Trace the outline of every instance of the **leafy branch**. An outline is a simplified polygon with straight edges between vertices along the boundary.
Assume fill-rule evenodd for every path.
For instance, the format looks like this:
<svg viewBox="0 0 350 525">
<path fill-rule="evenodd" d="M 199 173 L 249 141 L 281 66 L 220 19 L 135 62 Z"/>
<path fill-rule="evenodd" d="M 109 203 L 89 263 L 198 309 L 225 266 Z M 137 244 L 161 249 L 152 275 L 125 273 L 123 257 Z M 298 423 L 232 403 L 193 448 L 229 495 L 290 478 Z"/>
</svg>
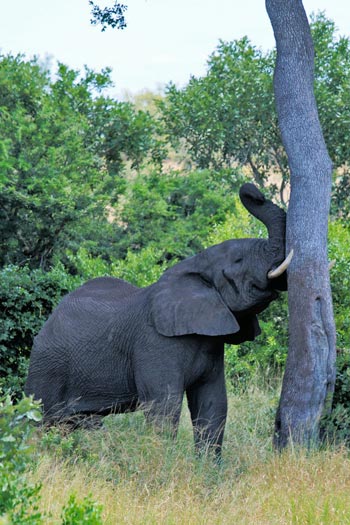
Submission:
<svg viewBox="0 0 350 525">
<path fill-rule="evenodd" d="M 102 27 L 101 31 L 104 32 L 106 30 L 107 26 L 111 26 L 113 28 L 123 29 L 127 26 L 124 14 L 127 9 L 126 5 L 115 2 L 112 7 L 106 7 L 102 9 L 91 0 L 89 0 L 89 3 L 92 7 L 91 13 L 93 18 L 90 21 L 92 25 L 97 25 L 101 23 Z"/>
</svg>

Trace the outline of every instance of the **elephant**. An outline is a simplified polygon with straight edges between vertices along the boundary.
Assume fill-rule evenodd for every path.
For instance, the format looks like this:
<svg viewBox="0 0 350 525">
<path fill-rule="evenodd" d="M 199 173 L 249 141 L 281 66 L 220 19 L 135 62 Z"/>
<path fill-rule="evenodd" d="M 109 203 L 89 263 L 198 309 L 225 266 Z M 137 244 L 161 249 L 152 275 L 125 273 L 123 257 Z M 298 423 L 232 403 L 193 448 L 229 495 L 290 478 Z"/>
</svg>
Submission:
<svg viewBox="0 0 350 525">
<path fill-rule="evenodd" d="M 285 236 L 286 212 L 267 198 L 251 183 L 245 183 L 240 189 L 240 198 L 244 206 L 268 228 L 268 238 L 231 239 L 210 247 L 166 270 L 159 280 L 147 287 L 139 288 L 118 278 L 101 277 L 90 280 L 63 298 L 34 339 L 25 393 L 43 401 L 44 420 L 53 421 L 91 415 L 101 416 L 143 409 L 147 419 L 158 425 L 167 422 L 175 436 L 185 392 L 192 421 L 196 451 L 210 448 L 220 458 L 227 412 L 227 401 L 224 373 L 224 343 L 239 344 L 247 340 L 252 340 L 261 333 L 257 317 L 287 286 L 286 271 L 292 255 L 285 258 Z"/>
</svg>

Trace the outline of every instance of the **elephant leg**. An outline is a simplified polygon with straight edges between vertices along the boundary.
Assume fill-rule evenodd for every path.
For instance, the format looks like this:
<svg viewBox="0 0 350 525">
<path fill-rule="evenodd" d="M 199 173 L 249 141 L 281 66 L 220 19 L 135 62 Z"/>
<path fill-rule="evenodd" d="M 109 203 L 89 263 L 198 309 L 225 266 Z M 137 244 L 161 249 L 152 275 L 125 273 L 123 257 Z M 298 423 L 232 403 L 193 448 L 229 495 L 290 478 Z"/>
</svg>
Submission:
<svg viewBox="0 0 350 525">
<path fill-rule="evenodd" d="M 203 383 L 198 383 L 193 385 L 187 389 L 186 393 L 193 426 L 196 451 L 202 453 L 213 449 L 218 460 L 220 460 L 225 425 L 227 413 L 227 399 L 223 367 L 214 377 Z"/>
<path fill-rule="evenodd" d="M 163 430 L 170 430 L 173 436 L 176 437 L 181 412 L 184 389 L 183 384 L 175 374 L 169 375 L 163 372 L 158 374 L 154 378 L 154 373 L 150 374 L 135 374 L 135 379 L 140 407 L 144 412 L 147 420 L 157 428 Z"/>
<path fill-rule="evenodd" d="M 177 433 L 181 412 L 183 396 L 183 393 L 171 394 L 165 392 L 157 396 L 152 396 L 152 399 L 146 400 L 143 403 L 144 407 L 144 411 L 147 421 L 151 423 L 157 429 L 168 432 L 175 438 Z"/>
</svg>

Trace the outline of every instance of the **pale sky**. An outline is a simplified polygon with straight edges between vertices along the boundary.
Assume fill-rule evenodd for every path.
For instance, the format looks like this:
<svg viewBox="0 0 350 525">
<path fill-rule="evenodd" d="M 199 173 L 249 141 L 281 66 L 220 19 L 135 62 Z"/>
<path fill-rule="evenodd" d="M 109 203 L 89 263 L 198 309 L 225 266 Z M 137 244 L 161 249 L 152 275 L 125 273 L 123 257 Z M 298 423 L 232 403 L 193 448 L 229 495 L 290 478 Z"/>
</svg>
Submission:
<svg viewBox="0 0 350 525">
<path fill-rule="evenodd" d="M 247 35 L 254 44 L 265 49 L 272 48 L 275 43 L 263 0 L 123 0 L 129 6 L 126 15 L 128 26 L 125 30 L 107 29 L 103 34 L 99 27 L 90 25 L 90 7 L 87 0 L 0 0 L 0 53 L 24 53 L 28 58 L 35 54 L 44 59 L 49 56 L 54 63 L 58 60 L 75 69 L 82 69 L 84 64 L 96 70 L 109 66 L 113 69 L 114 92 L 118 97 L 126 91 L 135 93 L 145 88 L 155 90 L 171 81 L 181 86 L 187 82 L 191 74 L 198 76 L 205 73 L 207 59 L 217 46 L 219 39 L 232 40 Z M 325 10 L 328 17 L 334 20 L 341 34 L 350 35 L 350 0 L 304 0 L 304 6 L 308 15 L 313 11 Z M 109 5 L 107 0 L 95 0 L 102 7 Z"/>
</svg>

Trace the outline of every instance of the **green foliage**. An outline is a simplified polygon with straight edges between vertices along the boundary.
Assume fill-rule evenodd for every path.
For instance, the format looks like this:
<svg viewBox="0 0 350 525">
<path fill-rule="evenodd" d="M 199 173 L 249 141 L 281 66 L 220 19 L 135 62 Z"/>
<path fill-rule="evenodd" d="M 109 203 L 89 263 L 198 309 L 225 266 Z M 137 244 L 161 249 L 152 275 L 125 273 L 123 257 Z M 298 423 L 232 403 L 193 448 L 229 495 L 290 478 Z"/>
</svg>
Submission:
<svg viewBox="0 0 350 525">
<path fill-rule="evenodd" d="M 207 74 L 201 78 L 192 77 L 185 87 L 179 89 L 173 84 L 168 84 L 165 100 L 159 103 L 169 140 L 176 147 L 184 140 L 189 154 L 196 165 L 202 168 L 238 165 L 248 168 L 257 184 L 264 186 L 273 173 L 278 174 L 278 186 L 272 185 L 270 189 L 283 201 L 285 185 L 289 177 L 287 158 L 282 146 L 275 112 L 272 82 L 275 56 L 275 52 L 262 52 L 245 37 L 231 42 L 221 42 L 207 62 Z M 347 216 L 350 212 L 348 195 L 350 186 L 350 179 L 347 165 L 350 153 L 349 120 L 348 112 L 343 111 L 350 105 L 350 39 L 337 34 L 335 24 L 322 13 L 312 16 L 311 27 L 315 50 L 315 93 L 325 139 L 335 168 L 342 168 L 337 175 L 332 208 L 333 213 Z"/>
<path fill-rule="evenodd" d="M 332 411 L 323 418 L 322 423 L 322 429 L 325 439 L 338 444 L 344 444 L 350 447 L 350 349 L 338 351 L 336 366 L 337 370 L 335 388 L 332 406 Z"/>
<path fill-rule="evenodd" d="M 81 502 L 78 502 L 75 494 L 71 494 L 67 504 L 63 509 L 62 516 L 62 525 L 103 525 L 102 518 L 102 506 L 93 501 L 90 495 L 86 497 L 85 496 Z"/>
<path fill-rule="evenodd" d="M 114 204 L 127 185 L 121 173 L 128 159 L 133 166 L 138 166 L 148 155 L 160 162 L 162 150 L 156 134 L 158 127 L 149 113 L 135 110 L 131 104 L 118 102 L 104 95 L 103 91 L 111 85 L 109 68 L 98 73 L 86 68 L 83 76 L 61 63 L 53 81 L 49 72 L 35 60 L 27 61 L 21 56 L 0 56 L 0 265 L 27 262 L 33 267 L 48 268 L 55 255 L 62 257 L 66 248 L 75 248 L 83 241 L 103 246 L 107 239 L 110 243 L 113 229 L 108 222 L 108 207 Z"/>
<path fill-rule="evenodd" d="M 144 160 L 149 156 L 158 166 L 162 161 L 166 153 L 162 141 L 157 137 L 161 130 L 159 123 L 153 118 L 149 112 L 138 109 L 131 103 L 124 102 L 120 103 L 116 102 L 109 98 L 100 98 L 96 103 L 96 114 L 94 124 L 93 133 L 99 132 L 99 152 L 106 161 L 109 172 L 118 175 L 125 165 L 125 159 L 129 160 L 132 168 L 139 168 Z"/>
<path fill-rule="evenodd" d="M 234 207 L 233 195 L 236 194 L 242 181 L 242 175 L 235 170 L 229 170 L 217 172 L 206 170 L 192 172 L 184 175 L 176 172 L 165 173 L 153 172 L 148 175 L 138 176 L 130 188 L 127 200 L 121 211 L 119 219 L 125 225 L 124 236 L 121 242 L 126 248 L 137 251 L 151 245 L 163 251 L 163 259 L 170 260 L 191 256 L 203 249 L 205 240 L 214 224 L 222 222 L 225 218 L 226 213 Z"/>
<path fill-rule="evenodd" d="M 350 296 L 349 292 L 350 286 L 350 255 L 349 251 L 350 241 L 350 229 L 348 224 L 340 220 L 330 221 L 329 228 L 329 259 L 335 261 L 335 266 L 330 270 L 333 302 L 335 320 L 337 335 L 337 347 L 342 350 L 346 349 L 350 349 Z"/>
<path fill-rule="evenodd" d="M 91 12 L 92 18 L 90 21 L 92 25 L 96 25 L 100 24 L 102 27 L 101 31 L 104 32 L 107 28 L 109 26 L 113 28 L 123 29 L 127 26 L 125 18 L 124 13 L 127 9 L 127 6 L 116 1 L 112 7 L 106 7 L 102 9 L 96 4 L 91 0 L 89 0 L 89 4 L 93 7 Z"/>
<path fill-rule="evenodd" d="M 233 200 L 233 211 L 228 212 L 223 222 L 215 224 L 213 229 L 209 233 L 206 243 L 206 247 L 223 242 L 228 239 L 251 237 L 267 237 L 267 231 L 260 221 L 259 221 L 252 216 L 243 205 L 238 197 L 234 195 Z"/>
<path fill-rule="evenodd" d="M 270 304 L 268 308 L 259 315 L 259 324 L 261 328 L 261 334 L 252 342 L 247 341 L 239 345 L 227 345 L 225 350 L 226 370 L 226 376 L 235 388 L 248 385 L 256 374 L 260 372 L 264 375 L 268 375 L 273 379 L 280 376 L 285 364 L 288 348 L 288 311 L 286 294 L 281 293 L 279 298 Z"/>
<path fill-rule="evenodd" d="M 81 281 L 66 274 L 62 266 L 58 266 L 49 272 L 45 272 L 39 269 L 31 271 L 28 267 L 6 266 L 0 272 L 0 387 L 9 388 L 18 395 L 22 391 L 24 378 L 26 374 L 26 365 L 32 345 L 33 339 L 52 310 L 64 294 L 77 286 Z"/>
<path fill-rule="evenodd" d="M 23 398 L 15 406 L 10 397 L 1 395 L 0 400 L 0 518 L 7 519 L 8 525 L 38 525 L 42 523 L 42 517 L 38 509 L 40 485 L 31 485 L 26 481 L 25 472 L 30 464 L 32 449 L 28 443 L 32 430 L 31 422 L 37 422 L 41 420 L 41 414 L 38 403 L 29 398 Z"/>
<path fill-rule="evenodd" d="M 167 262 L 162 260 L 162 251 L 151 245 L 136 253 L 134 253 L 129 251 L 125 259 L 117 261 L 111 265 L 111 275 L 118 277 L 130 282 L 135 285 L 140 287 L 147 286 L 157 281 L 161 276 L 168 266 Z"/>
<path fill-rule="evenodd" d="M 174 84 L 170 84 L 167 88 L 165 101 L 160 103 L 169 138 L 175 146 L 180 137 L 185 139 L 191 157 L 200 168 L 207 168 L 211 166 L 216 168 L 229 167 L 238 162 L 242 166 L 246 165 L 252 168 L 258 182 L 263 183 L 266 172 L 270 168 L 275 151 L 270 148 L 276 144 L 277 126 L 273 106 L 272 72 L 273 68 L 273 55 L 265 54 L 251 44 L 248 37 L 231 42 L 221 42 L 208 61 L 208 74 L 202 78 L 192 77 L 185 88 L 178 90 Z"/>
<path fill-rule="evenodd" d="M 136 253 L 128 251 L 125 259 L 114 260 L 111 262 L 107 262 L 100 257 L 93 257 L 84 249 L 80 249 L 76 255 L 70 255 L 69 258 L 70 263 L 79 275 L 84 281 L 92 278 L 104 276 L 113 276 L 127 281 L 139 287 L 147 286 L 158 280 L 168 266 L 165 261 L 160 262 L 162 257 L 162 250 L 158 249 L 150 245 Z"/>
<path fill-rule="evenodd" d="M 325 12 L 320 12 L 316 15 L 312 15 L 311 27 L 315 46 L 315 75 L 316 79 L 315 90 L 323 132 L 332 160 L 336 166 L 341 166 L 349 158 L 350 148 L 349 116 L 343 113 L 341 119 L 336 111 L 343 107 L 348 107 L 350 100 L 349 86 L 350 82 L 350 38 L 343 36 L 339 36 L 334 22 L 326 17 Z"/>
<path fill-rule="evenodd" d="M 32 466 L 33 452 L 33 423 L 41 422 L 42 416 L 39 403 L 28 397 L 24 397 L 15 404 L 9 395 L 0 395 L 0 525 L 42 525 L 46 521 L 39 508 L 41 484 L 28 482 L 28 469 Z M 102 525 L 102 507 L 94 502 L 90 496 L 83 498 L 82 502 L 77 501 L 76 496 L 72 494 L 62 512 L 62 525 Z"/>
<path fill-rule="evenodd" d="M 350 177 L 348 162 L 350 151 L 350 120 L 349 113 L 342 108 L 349 108 L 350 100 L 350 37 L 339 36 L 334 22 L 326 17 L 326 13 L 322 12 L 312 16 L 312 32 L 315 44 L 315 75 L 316 79 L 315 88 L 315 93 L 317 100 L 320 119 L 325 140 L 335 168 L 339 168 L 336 173 L 332 202 L 332 213 L 342 217 L 350 217 L 350 207 L 349 203 Z"/>
<path fill-rule="evenodd" d="M 340 443 L 350 444 L 350 298 L 349 294 L 350 278 L 350 256 L 349 252 L 350 234 L 349 225 L 340 220 L 330 221 L 329 228 L 329 259 L 335 261 L 335 265 L 331 270 L 331 279 L 334 313 L 337 336 L 337 358 L 336 367 L 337 371 L 335 388 L 333 400 L 332 412 L 326 415 L 323 421 L 323 431 L 326 439 Z"/>
</svg>

